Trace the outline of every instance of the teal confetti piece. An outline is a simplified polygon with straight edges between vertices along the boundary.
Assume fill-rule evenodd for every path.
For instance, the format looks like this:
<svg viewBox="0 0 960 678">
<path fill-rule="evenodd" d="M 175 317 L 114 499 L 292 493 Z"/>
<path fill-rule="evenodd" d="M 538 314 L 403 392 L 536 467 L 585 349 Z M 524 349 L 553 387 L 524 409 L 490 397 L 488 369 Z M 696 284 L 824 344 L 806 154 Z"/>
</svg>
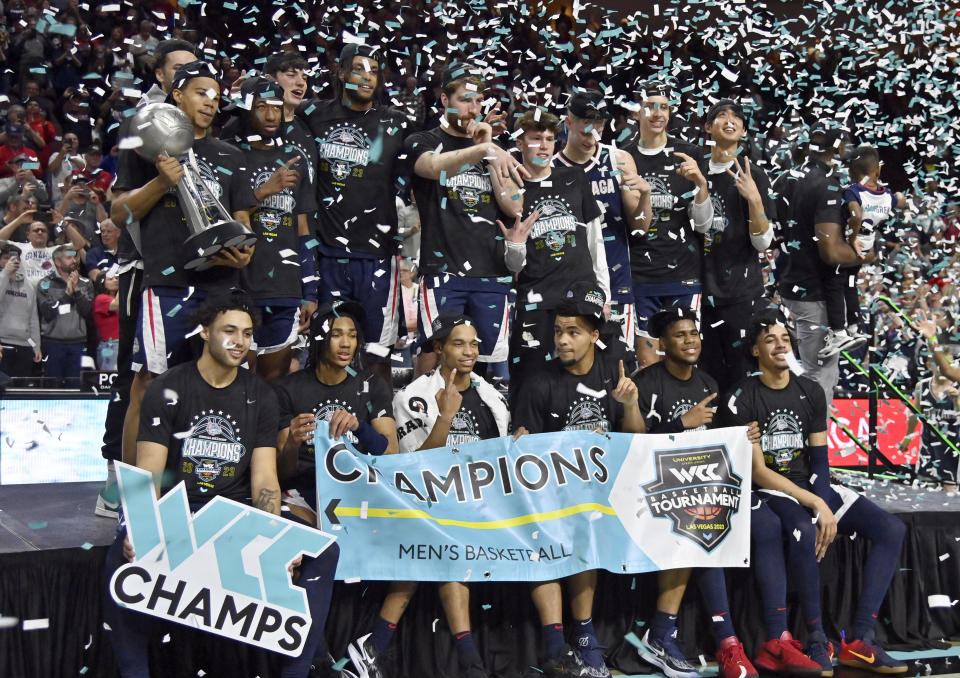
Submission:
<svg viewBox="0 0 960 678">
<path fill-rule="evenodd" d="M 162 271 L 162 275 L 170 275 L 174 273 L 175 271 L 175 267 L 171 266 Z"/>
<path fill-rule="evenodd" d="M 93 548 L 93 544 L 89 542 L 86 542 L 80 546 L 84 550 L 89 550 Z"/>
<path fill-rule="evenodd" d="M 181 310 L 182 306 L 181 304 L 177 304 L 167 312 L 166 316 L 172 318 Z"/>
<path fill-rule="evenodd" d="M 48 525 L 48 521 L 32 521 L 28 522 L 29 529 L 37 530 L 46 528 Z"/>
</svg>

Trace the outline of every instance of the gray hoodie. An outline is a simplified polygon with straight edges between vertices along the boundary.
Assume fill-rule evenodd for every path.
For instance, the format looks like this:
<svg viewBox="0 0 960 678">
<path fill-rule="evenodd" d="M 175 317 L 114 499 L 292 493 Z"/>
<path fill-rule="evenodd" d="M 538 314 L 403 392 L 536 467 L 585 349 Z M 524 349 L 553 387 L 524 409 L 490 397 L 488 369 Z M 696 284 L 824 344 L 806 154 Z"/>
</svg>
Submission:
<svg viewBox="0 0 960 678">
<path fill-rule="evenodd" d="M 40 328 L 35 289 L 24 277 L 21 271 L 12 280 L 10 272 L 5 269 L 0 269 L 0 344 L 23 346 L 32 346 L 39 351 L 40 345 Z"/>
</svg>

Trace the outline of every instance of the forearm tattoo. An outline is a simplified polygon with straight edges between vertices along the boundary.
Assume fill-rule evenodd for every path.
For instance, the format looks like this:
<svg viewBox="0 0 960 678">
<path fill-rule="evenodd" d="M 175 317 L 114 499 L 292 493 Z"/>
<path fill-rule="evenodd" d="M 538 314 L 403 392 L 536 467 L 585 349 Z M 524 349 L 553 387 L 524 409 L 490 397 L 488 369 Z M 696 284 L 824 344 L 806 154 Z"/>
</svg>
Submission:
<svg viewBox="0 0 960 678">
<path fill-rule="evenodd" d="M 273 513 L 279 513 L 279 491 L 265 488 L 259 491 L 254 503 L 255 507 L 261 510 Z"/>
</svg>

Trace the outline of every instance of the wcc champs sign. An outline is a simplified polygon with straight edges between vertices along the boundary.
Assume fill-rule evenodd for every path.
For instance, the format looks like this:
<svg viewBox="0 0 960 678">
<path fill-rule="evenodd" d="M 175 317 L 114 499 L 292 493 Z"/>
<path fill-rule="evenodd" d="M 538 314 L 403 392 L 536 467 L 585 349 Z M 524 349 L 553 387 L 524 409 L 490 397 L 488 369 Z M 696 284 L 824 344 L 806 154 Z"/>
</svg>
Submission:
<svg viewBox="0 0 960 678">
<path fill-rule="evenodd" d="M 137 555 L 134 561 L 120 566 L 111 578 L 108 591 L 118 604 L 146 614 L 196 628 L 290 656 L 299 656 L 312 622 L 304 589 L 293 585 L 287 567 L 301 554 L 317 556 L 336 540 L 334 536 L 218 495 L 191 516 L 183 482 L 157 500 L 150 472 L 118 462 L 116 466 L 128 536 Z"/>
<path fill-rule="evenodd" d="M 745 426 L 670 434 L 639 435 L 574 431 L 498 438 L 452 447 L 380 457 L 359 454 L 348 442 L 329 440 L 326 423 L 319 422 L 315 436 L 318 501 L 326 529 L 337 535 L 341 550 L 337 579 L 444 581 L 542 581 L 600 568 L 621 574 L 685 567 L 736 567 L 749 565 L 751 450 Z"/>
</svg>

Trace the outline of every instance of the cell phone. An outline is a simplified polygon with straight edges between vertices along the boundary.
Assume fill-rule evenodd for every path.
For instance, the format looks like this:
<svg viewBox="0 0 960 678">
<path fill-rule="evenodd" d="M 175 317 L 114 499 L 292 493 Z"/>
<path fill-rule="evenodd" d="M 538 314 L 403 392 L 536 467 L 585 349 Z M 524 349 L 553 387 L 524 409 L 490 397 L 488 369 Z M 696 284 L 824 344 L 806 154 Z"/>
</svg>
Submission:
<svg viewBox="0 0 960 678">
<path fill-rule="evenodd" d="M 52 212 L 50 204 L 39 204 L 34 218 L 37 221 L 49 224 L 52 220 Z"/>
</svg>

